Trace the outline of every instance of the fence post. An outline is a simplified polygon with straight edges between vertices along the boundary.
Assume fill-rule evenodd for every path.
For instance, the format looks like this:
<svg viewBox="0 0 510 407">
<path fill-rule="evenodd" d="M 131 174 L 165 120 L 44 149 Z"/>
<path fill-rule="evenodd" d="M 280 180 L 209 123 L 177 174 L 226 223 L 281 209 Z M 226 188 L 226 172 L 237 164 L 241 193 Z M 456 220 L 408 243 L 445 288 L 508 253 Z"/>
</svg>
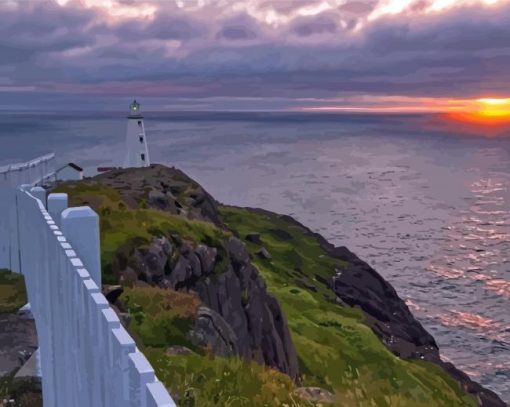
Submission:
<svg viewBox="0 0 510 407">
<path fill-rule="evenodd" d="M 99 288 L 101 285 L 100 243 L 99 228 L 99 216 L 89 207 L 84 207 L 68 208 L 63 211 L 61 215 L 61 228 L 63 233 L 72 246 L 75 251 L 84 264 L 90 275 Z"/>
<path fill-rule="evenodd" d="M 110 332 L 114 329 L 119 329 L 121 325 L 116 313 L 110 308 L 102 309 L 100 317 L 99 315 L 100 323 L 99 336 L 101 340 L 100 349 L 102 349 L 103 355 L 100 361 L 104 370 L 105 376 L 101 383 L 101 406 L 109 407 L 112 406 L 116 406 L 116 400 L 115 391 L 112 391 L 115 381 L 113 351 L 112 345 L 110 337 Z"/>
<path fill-rule="evenodd" d="M 146 407 L 146 385 L 149 383 L 154 382 L 155 378 L 155 374 L 153 368 L 145 357 L 141 352 L 137 351 L 128 355 L 129 373 L 129 391 L 130 407 Z"/>
<path fill-rule="evenodd" d="M 60 216 L 63 211 L 68 208 L 68 195 L 64 193 L 53 193 L 48 196 L 47 203 L 48 211 L 55 222 L 60 226 Z"/>
<path fill-rule="evenodd" d="M 114 375 L 113 392 L 115 398 L 116 398 L 114 406 L 129 406 L 129 384 L 130 380 L 129 367 L 129 354 L 130 354 L 136 351 L 136 346 L 133 340 L 121 325 L 119 328 L 111 330 L 111 342 L 113 361 L 114 366 L 112 370 Z"/>
<path fill-rule="evenodd" d="M 89 379 L 89 385 L 91 386 L 90 399 L 92 406 L 103 407 L 107 407 L 102 402 L 102 386 L 106 376 L 106 372 L 103 368 L 102 364 L 107 354 L 106 350 L 102 345 L 100 334 L 102 311 L 109 309 L 108 302 L 102 293 L 97 292 L 90 294 L 89 303 L 89 320 L 88 324 L 90 328 L 89 346 L 94 355 L 90 360 L 89 370 L 90 374 Z"/>
<path fill-rule="evenodd" d="M 164 385 L 161 382 L 157 381 L 152 383 L 148 383 L 146 386 L 146 407 L 176 407 L 176 405 L 169 394 Z"/>
</svg>

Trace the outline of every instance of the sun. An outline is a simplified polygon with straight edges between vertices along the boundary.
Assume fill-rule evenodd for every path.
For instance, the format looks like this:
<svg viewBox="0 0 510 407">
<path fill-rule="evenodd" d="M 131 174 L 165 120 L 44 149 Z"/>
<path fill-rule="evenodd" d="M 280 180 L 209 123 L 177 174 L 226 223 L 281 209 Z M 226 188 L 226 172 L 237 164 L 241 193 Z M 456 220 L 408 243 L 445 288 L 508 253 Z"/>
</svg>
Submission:
<svg viewBox="0 0 510 407">
<path fill-rule="evenodd" d="M 506 117 L 510 118 L 510 98 L 481 98 L 477 100 L 478 106 L 478 113 L 482 116 L 489 117 L 502 118 Z"/>
<path fill-rule="evenodd" d="M 495 98 L 486 97 L 477 99 L 466 100 L 453 108 L 450 111 L 447 115 L 448 118 L 457 121 L 467 122 L 479 126 L 494 126 L 498 127 L 503 125 L 506 126 L 510 123 L 510 98 Z"/>
</svg>

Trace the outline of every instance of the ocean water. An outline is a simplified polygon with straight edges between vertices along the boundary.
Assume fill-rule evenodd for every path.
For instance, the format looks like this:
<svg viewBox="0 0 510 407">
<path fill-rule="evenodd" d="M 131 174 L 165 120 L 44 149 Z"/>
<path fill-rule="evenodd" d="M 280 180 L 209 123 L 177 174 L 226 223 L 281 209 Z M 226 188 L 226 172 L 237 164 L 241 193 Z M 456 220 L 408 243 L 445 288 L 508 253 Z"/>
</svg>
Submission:
<svg viewBox="0 0 510 407">
<path fill-rule="evenodd" d="M 479 126 L 457 123 L 436 115 L 357 115 L 282 113 L 156 113 L 146 113 L 145 122 L 152 161 L 177 166 L 197 180 L 215 197 L 224 203 L 264 208 L 293 216 L 337 245 L 345 245 L 364 259 L 390 281 L 418 318 L 437 340 L 444 358 L 453 362 L 472 377 L 510 401 L 510 127 Z M 55 151 L 60 163 L 75 162 L 92 174 L 97 166 L 122 164 L 126 123 L 124 113 L 26 114 L 1 113 L 0 118 L 0 165 Z"/>
</svg>

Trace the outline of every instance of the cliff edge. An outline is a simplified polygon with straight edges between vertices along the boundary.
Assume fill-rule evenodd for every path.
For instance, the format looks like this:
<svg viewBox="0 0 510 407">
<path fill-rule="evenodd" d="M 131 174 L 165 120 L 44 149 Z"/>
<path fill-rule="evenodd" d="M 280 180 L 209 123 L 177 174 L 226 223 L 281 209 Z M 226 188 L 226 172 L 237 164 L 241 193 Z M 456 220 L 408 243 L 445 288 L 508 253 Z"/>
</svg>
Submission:
<svg viewBox="0 0 510 407">
<path fill-rule="evenodd" d="M 255 405 L 320 405 L 505 406 L 497 395 L 474 382 L 452 365 L 442 362 L 434 339 L 415 318 L 390 284 L 368 265 L 347 249 L 335 247 L 293 219 L 259 209 L 237 208 L 220 205 L 197 183 L 177 169 L 154 165 L 148 168 L 117 170 L 82 181 L 59 184 L 54 191 L 69 193 L 71 205 L 90 205 L 100 214 L 103 279 L 108 297 L 157 370 L 158 375 L 168 386 L 179 405 L 219 405 L 233 399 L 249 399 Z"/>
</svg>

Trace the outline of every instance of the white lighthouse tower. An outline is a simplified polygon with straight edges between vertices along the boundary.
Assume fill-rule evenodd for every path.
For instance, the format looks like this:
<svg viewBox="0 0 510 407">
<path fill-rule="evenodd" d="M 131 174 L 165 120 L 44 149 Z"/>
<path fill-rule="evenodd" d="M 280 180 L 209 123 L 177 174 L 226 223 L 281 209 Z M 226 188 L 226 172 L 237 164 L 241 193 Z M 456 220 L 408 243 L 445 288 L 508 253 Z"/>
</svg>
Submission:
<svg viewBox="0 0 510 407">
<path fill-rule="evenodd" d="M 132 167 L 146 167 L 150 165 L 150 161 L 146 136 L 144 128 L 143 117 L 140 110 L 140 104 L 135 100 L 130 105 L 130 112 L 128 119 L 126 138 L 126 153 L 124 165 L 125 168 Z"/>
</svg>

